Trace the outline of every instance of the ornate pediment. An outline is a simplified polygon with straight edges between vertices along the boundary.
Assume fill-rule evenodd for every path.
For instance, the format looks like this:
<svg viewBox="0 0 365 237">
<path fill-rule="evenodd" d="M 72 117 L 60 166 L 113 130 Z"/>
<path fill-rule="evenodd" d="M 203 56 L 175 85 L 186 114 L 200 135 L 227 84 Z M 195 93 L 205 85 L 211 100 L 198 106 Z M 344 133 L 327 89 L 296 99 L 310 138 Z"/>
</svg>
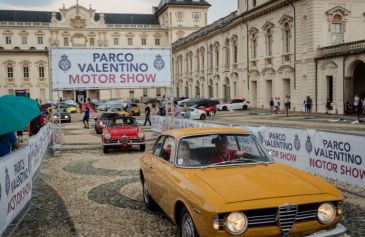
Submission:
<svg viewBox="0 0 365 237">
<path fill-rule="evenodd" d="M 263 24 L 262 28 L 265 32 L 266 30 L 274 27 L 275 26 L 272 22 L 268 21 L 266 21 L 264 25 Z"/>
<path fill-rule="evenodd" d="M 281 25 L 287 22 L 290 23 L 292 22 L 294 18 L 291 16 L 287 15 L 283 15 L 280 19 L 279 21 L 279 25 L 280 23 Z"/>
<path fill-rule="evenodd" d="M 251 27 L 249 30 L 249 34 L 251 35 L 258 32 L 260 31 L 255 27 Z"/>
<path fill-rule="evenodd" d="M 339 14 L 344 15 L 342 16 L 348 15 L 352 12 L 350 11 L 345 8 L 341 6 L 337 6 L 333 8 L 327 11 L 326 10 L 326 15 L 332 15 Z"/>
<path fill-rule="evenodd" d="M 71 26 L 75 28 L 84 28 L 86 25 L 86 20 L 81 18 L 81 16 L 75 16 L 75 18 L 72 18 L 71 21 Z"/>
</svg>

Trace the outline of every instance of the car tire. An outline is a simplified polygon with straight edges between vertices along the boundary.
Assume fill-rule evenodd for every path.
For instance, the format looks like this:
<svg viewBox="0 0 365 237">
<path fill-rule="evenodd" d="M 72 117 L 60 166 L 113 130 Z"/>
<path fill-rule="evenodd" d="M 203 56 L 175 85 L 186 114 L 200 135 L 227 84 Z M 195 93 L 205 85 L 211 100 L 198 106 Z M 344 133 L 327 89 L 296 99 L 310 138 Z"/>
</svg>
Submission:
<svg viewBox="0 0 365 237">
<path fill-rule="evenodd" d="M 245 110 L 249 109 L 248 108 L 247 104 L 246 106 L 245 104 L 242 109 Z"/>
<path fill-rule="evenodd" d="M 143 179 L 142 181 L 142 186 L 143 196 L 143 200 L 145 204 L 147 209 L 153 211 L 157 209 L 157 205 L 155 201 L 152 198 L 149 193 L 147 184 Z"/>
<path fill-rule="evenodd" d="M 140 151 L 144 152 L 146 149 L 146 145 L 144 144 L 142 145 L 140 145 Z"/>
<path fill-rule="evenodd" d="M 215 116 L 216 112 L 213 110 L 209 110 L 208 115 L 211 117 Z"/>
<path fill-rule="evenodd" d="M 103 153 L 106 154 L 108 153 L 108 147 L 104 146 L 103 147 Z"/>
<path fill-rule="evenodd" d="M 199 237 L 199 235 L 197 231 L 196 230 L 195 225 L 191 216 L 189 212 L 186 207 L 183 207 L 180 214 L 179 225 L 178 230 L 178 236 L 181 237 L 189 236 L 190 237 Z"/>
<path fill-rule="evenodd" d="M 208 117 L 204 114 L 203 113 L 200 117 L 200 120 L 206 120 L 206 117 Z"/>
<path fill-rule="evenodd" d="M 222 109 L 223 111 L 227 111 L 228 109 L 225 105 Z"/>
</svg>

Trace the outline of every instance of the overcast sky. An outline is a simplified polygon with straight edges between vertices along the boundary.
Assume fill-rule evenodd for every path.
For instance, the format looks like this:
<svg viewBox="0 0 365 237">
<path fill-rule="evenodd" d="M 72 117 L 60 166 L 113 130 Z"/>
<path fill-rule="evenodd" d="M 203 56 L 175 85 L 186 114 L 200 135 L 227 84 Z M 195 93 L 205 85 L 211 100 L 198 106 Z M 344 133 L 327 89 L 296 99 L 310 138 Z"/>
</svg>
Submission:
<svg viewBox="0 0 365 237">
<path fill-rule="evenodd" d="M 89 8 L 89 4 L 91 4 L 93 9 L 97 9 L 97 12 L 112 13 L 152 13 L 152 6 L 156 6 L 161 0 L 79 0 L 79 4 Z M 77 0 L 0 0 L 0 9 L 25 10 L 57 11 L 65 2 L 65 6 L 68 7 L 75 4 Z M 237 0 L 207 0 L 212 6 L 209 12 L 209 21 L 210 23 L 236 10 L 236 5 Z"/>
</svg>

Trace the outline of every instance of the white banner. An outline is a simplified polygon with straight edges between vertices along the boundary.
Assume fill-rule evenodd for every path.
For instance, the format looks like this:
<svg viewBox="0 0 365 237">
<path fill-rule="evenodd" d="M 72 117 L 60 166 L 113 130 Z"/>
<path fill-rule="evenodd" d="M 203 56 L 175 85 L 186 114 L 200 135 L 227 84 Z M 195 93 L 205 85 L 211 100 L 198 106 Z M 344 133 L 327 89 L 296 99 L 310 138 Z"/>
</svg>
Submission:
<svg viewBox="0 0 365 237">
<path fill-rule="evenodd" d="M 15 152 L 11 155 L 5 158 L 0 160 L 0 221 L 0 233 L 2 233 L 5 229 L 23 209 L 27 203 L 31 200 L 32 194 L 32 177 L 29 168 L 29 164 L 27 159 L 29 151 L 29 147 L 27 146 Z"/>
<path fill-rule="evenodd" d="M 27 203 L 31 200 L 32 194 L 32 180 L 40 168 L 44 156 L 47 150 L 52 134 L 52 130 L 50 124 L 45 125 L 47 126 L 42 127 L 40 131 L 29 139 L 28 145 L 17 151 L 1 159 L 0 160 L 0 235 L 14 219 L 23 209 Z"/>
<path fill-rule="evenodd" d="M 81 89 L 94 88 L 124 88 L 157 87 L 169 87 L 172 85 L 171 74 L 171 49 L 66 49 L 52 48 L 50 54 L 52 65 L 52 79 L 53 89 L 72 89 L 77 88 Z"/>
<path fill-rule="evenodd" d="M 252 131 L 258 138 L 275 161 L 286 164 L 323 177 L 332 179 L 365 188 L 365 137 L 361 136 L 324 132 L 310 130 L 278 127 L 272 127 L 238 126 L 234 127 Z M 202 127 L 227 127 L 227 125 L 222 125 L 191 120 L 177 119 L 167 119 L 164 117 L 153 116 L 153 131 L 162 132 L 168 128 L 173 129 L 191 127 L 191 128 Z"/>
</svg>

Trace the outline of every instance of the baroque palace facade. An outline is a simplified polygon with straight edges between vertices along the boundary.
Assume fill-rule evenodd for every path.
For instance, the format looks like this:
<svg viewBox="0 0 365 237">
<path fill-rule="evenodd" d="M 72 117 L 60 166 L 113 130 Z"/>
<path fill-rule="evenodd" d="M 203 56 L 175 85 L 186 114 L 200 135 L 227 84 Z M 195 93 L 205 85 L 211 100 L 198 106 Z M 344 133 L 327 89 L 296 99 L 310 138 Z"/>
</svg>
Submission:
<svg viewBox="0 0 365 237">
<path fill-rule="evenodd" d="M 0 10 L 0 68 L 0 95 L 9 94 L 37 98 L 43 101 L 50 99 L 51 86 L 50 81 L 49 48 L 53 47 L 58 48 L 171 48 L 171 44 L 177 40 L 194 32 L 207 25 L 207 15 L 210 4 L 203 0 L 161 0 L 159 6 L 153 8 L 153 14 L 131 14 L 97 13 L 94 9 L 81 6 L 78 3 L 68 8 L 64 7 L 56 12 Z M 80 94 L 91 99 L 98 98 L 104 99 L 119 98 L 161 97 L 165 92 L 165 88 L 155 88 L 151 89 L 134 89 L 88 90 L 83 91 L 71 90 L 65 90 L 61 92 L 60 97 L 65 98 L 76 98 Z M 53 98 L 57 98 L 59 93 L 54 91 Z"/>
<path fill-rule="evenodd" d="M 173 73 L 175 92 L 176 96 L 203 97 L 227 100 L 237 98 L 245 98 L 250 101 L 253 107 L 264 108 L 269 108 L 269 102 L 272 97 L 280 97 L 282 105 L 286 95 L 291 96 L 291 110 L 298 111 L 304 111 L 304 101 L 307 96 L 311 96 L 313 103 L 312 112 L 325 112 L 327 99 L 332 103 L 330 113 L 344 113 L 346 109 L 346 102 L 352 103 L 355 94 L 365 98 L 365 5 L 363 0 L 238 0 L 237 11 L 183 38 L 172 44 L 173 52 Z"/>
</svg>

